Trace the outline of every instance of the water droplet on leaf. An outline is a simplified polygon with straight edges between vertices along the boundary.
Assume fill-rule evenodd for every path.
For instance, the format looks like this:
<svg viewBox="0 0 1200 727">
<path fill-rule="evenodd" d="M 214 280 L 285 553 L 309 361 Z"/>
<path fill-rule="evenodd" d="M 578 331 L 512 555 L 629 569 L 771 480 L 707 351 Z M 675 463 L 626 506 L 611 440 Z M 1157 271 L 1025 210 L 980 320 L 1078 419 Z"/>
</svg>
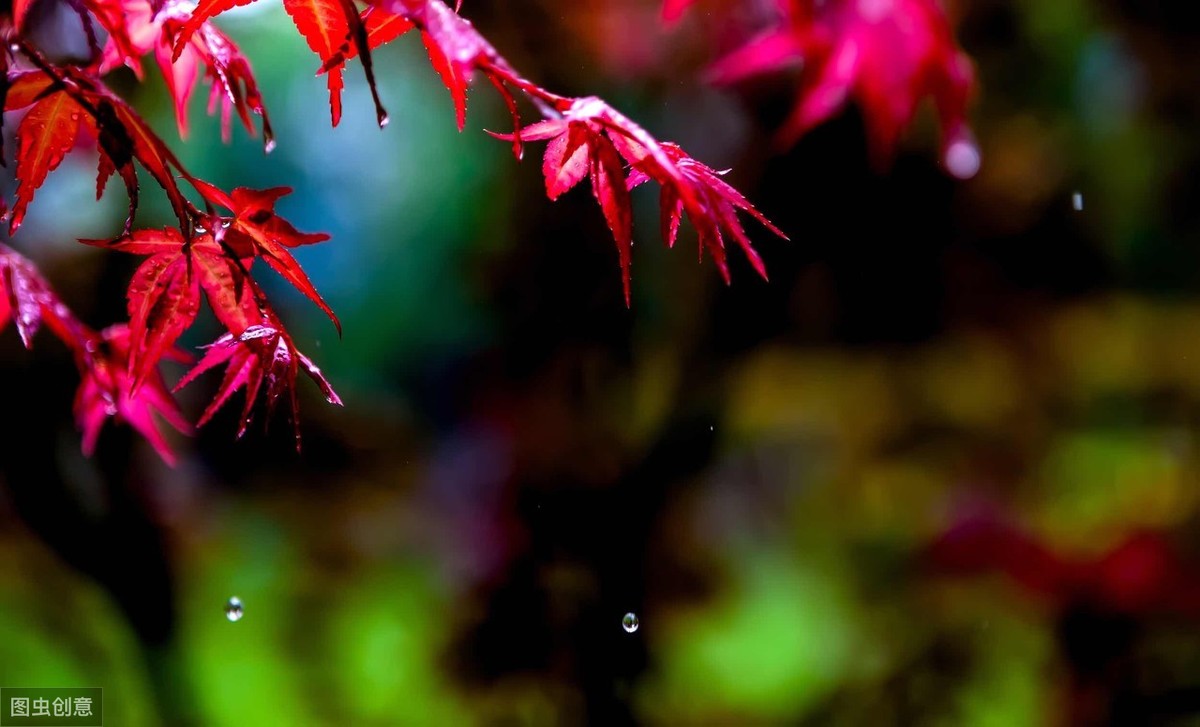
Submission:
<svg viewBox="0 0 1200 727">
<path fill-rule="evenodd" d="M 960 138 L 949 145 L 945 152 L 944 162 L 948 171 L 957 178 L 965 180 L 974 176 L 979 170 L 981 163 L 981 155 L 979 149 L 973 141 Z"/>
<path fill-rule="evenodd" d="M 243 616 L 244 612 L 243 605 L 239 598 L 235 596 L 230 598 L 226 604 L 224 609 L 226 618 L 231 622 L 239 621 Z"/>
<path fill-rule="evenodd" d="M 627 633 L 633 633 L 638 630 L 640 623 L 638 616 L 633 611 L 625 614 L 622 620 L 622 626 Z"/>
</svg>

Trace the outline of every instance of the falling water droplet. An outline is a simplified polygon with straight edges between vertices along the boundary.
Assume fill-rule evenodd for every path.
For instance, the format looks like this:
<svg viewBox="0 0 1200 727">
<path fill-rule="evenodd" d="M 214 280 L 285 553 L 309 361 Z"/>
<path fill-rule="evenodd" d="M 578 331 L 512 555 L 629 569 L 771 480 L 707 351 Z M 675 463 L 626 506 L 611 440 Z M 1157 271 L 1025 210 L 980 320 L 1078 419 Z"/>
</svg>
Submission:
<svg viewBox="0 0 1200 727">
<path fill-rule="evenodd" d="M 1084 207 L 1084 200 L 1082 192 L 1077 191 L 1072 194 L 1072 206 L 1075 211 L 1082 211 Z"/>
<path fill-rule="evenodd" d="M 627 612 L 622 620 L 622 626 L 627 633 L 633 633 L 638 630 L 640 623 L 638 616 L 632 612 Z"/>
<path fill-rule="evenodd" d="M 224 609 L 226 618 L 231 622 L 238 622 L 243 616 L 244 612 L 243 605 L 238 597 L 234 596 L 227 601 Z"/>
</svg>

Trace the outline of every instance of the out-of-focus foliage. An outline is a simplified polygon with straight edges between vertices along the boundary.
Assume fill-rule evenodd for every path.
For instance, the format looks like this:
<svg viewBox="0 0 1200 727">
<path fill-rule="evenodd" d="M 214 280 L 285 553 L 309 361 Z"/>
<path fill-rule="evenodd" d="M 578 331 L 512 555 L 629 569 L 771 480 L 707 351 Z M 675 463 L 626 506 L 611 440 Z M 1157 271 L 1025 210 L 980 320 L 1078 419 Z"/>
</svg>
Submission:
<svg viewBox="0 0 1200 727">
<path fill-rule="evenodd" d="M 968 1 L 951 4 L 964 48 L 977 60 L 982 91 L 972 119 L 985 161 L 976 181 L 954 185 L 935 168 L 936 124 L 921 118 L 887 175 L 871 171 L 861 121 L 852 109 L 780 154 L 768 147 L 794 89 L 768 83 L 728 93 L 678 81 L 744 41 L 760 20 L 751 12 L 721 23 L 699 2 L 669 31 L 655 24 L 660 2 L 527 2 L 475 6 L 478 22 L 525 69 L 562 89 L 595 88 L 736 181 L 794 241 L 762 249 L 772 280 L 761 284 L 733 257 L 734 287 L 635 236 L 641 258 L 627 313 L 603 220 L 585 191 L 548 206 L 537 159 L 513 169 L 508 149 L 480 134 L 454 132 L 444 87 L 419 63 L 420 44 L 401 42 L 376 54 L 393 123 L 378 134 L 363 81 L 348 73 L 344 120 L 335 132 L 300 119 L 325 119 L 324 79 L 294 73 L 289 63 L 309 50 L 270 14 L 227 18 L 231 37 L 256 34 L 255 67 L 272 109 L 280 148 L 264 161 L 256 142 L 235 136 L 230 149 L 181 148 L 195 173 L 265 189 L 286 179 L 298 188 L 279 208 L 298 228 L 328 230 L 336 242 L 295 252 L 344 323 L 344 340 L 300 296 L 275 288 L 347 402 L 344 412 L 304 404 L 312 426 L 299 460 L 280 431 L 231 448 L 226 431 L 202 435 L 174 473 L 128 452 L 119 430 L 106 430 L 97 463 L 79 457 L 72 422 L 34 406 L 71 365 L 48 347 L 30 362 L 11 331 L 0 340 L 11 406 L 30 413 L 6 447 L 40 452 L 57 467 L 33 474 L 5 465 L 0 537 L 0 684 L 102 686 L 112 724 L 531 724 L 1042 725 L 1196 719 L 1197 616 L 1172 598 L 1138 599 L 1166 576 L 1176 597 L 1195 591 L 1200 559 L 1200 256 L 1197 19 L 1179 4 Z M 93 326 L 121 319 L 91 288 L 120 285 L 135 265 L 56 244 L 120 222 L 121 208 L 96 221 L 61 212 L 94 209 L 66 170 L 52 174 L 22 228 L 46 244 L 23 246 Z M 1074 581 L 986 565 L 1016 555 L 1069 564 Z M 135 99 L 165 134 L 176 121 L 151 85 Z M 633 190 L 637 229 L 656 230 L 658 199 Z M 952 540 L 986 519 L 1026 538 Z M 507 129 L 507 110 L 486 102 L 477 109 L 487 128 Z M 191 139 L 217 141 L 217 122 L 195 112 Z M 241 621 L 227 622 L 221 608 L 235 594 L 246 606 Z M 937 547 L 975 541 L 956 562 Z M 620 622 L 632 610 L 641 624 L 632 634 Z M 617 50 L 599 41 L 623 27 Z M 183 400 L 194 416 L 207 397 Z"/>
</svg>

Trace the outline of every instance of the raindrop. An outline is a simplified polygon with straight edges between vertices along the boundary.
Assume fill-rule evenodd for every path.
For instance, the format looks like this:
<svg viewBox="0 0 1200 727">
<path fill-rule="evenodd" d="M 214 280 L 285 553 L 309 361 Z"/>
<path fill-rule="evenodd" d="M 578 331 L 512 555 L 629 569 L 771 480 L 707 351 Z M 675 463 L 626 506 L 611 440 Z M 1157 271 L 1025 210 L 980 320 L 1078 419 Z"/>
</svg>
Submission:
<svg viewBox="0 0 1200 727">
<path fill-rule="evenodd" d="M 1082 192 L 1077 191 L 1072 194 L 1072 206 L 1075 211 L 1083 211 L 1084 207 L 1084 200 Z"/>
<path fill-rule="evenodd" d="M 632 612 L 627 612 L 622 620 L 622 626 L 627 633 L 633 633 L 638 630 L 640 623 L 638 616 Z"/>
<path fill-rule="evenodd" d="M 981 154 L 974 142 L 969 139 L 964 138 L 953 141 L 946 150 L 944 156 L 944 162 L 949 172 L 958 179 L 966 180 L 972 178 L 979 170 L 981 162 Z"/>
<path fill-rule="evenodd" d="M 243 616 L 244 612 L 242 603 L 238 597 L 234 596 L 227 601 L 224 609 L 226 618 L 231 622 L 238 622 Z"/>
</svg>

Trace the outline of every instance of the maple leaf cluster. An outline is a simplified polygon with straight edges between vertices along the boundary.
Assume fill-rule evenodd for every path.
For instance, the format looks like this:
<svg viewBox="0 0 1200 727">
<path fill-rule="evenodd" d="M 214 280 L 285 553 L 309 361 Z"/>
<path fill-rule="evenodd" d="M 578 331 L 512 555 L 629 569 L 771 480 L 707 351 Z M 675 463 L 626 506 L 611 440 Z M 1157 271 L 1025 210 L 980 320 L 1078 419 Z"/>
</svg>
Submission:
<svg viewBox="0 0 1200 727">
<path fill-rule="evenodd" d="M 81 62 L 52 61 L 30 39 L 30 0 L 15 0 L 7 17 L 0 11 L 3 109 L 21 114 L 16 130 L 16 189 L 8 217 L 10 235 L 17 233 L 37 190 L 72 150 L 85 145 L 98 152 L 97 197 L 117 175 L 130 201 L 124 231 L 114 239 L 84 240 L 87 244 L 145 257 L 128 286 L 128 322 L 94 332 L 75 319 L 25 258 L 0 247 L 0 323 L 11 318 L 26 344 L 42 322 L 74 352 L 82 375 L 75 413 L 89 452 L 103 424 L 114 417 L 135 427 L 166 460 L 173 457 L 156 422 L 160 418 L 182 432 L 191 430 L 163 381 L 159 362 L 184 358 L 174 345 L 197 318 L 204 301 L 225 329 L 179 386 L 216 367 L 226 367 L 214 399 L 199 418 L 202 425 L 241 388 L 246 396 L 239 434 L 245 431 L 260 395 L 270 409 L 284 399 L 297 422 L 296 380 L 301 371 L 315 381 L 329 403 L 341 402 L 318 368 L 297 347 L 251 272 L 258 259 L 294 286 L 341 326 L 290 251 L 328 238 L 298 231 L 274 209 L 289 188 L 224 190 L 191 174 L 137 113 L 104 83 L 106 74 L 123 66 L 142 78 L 145 58 L 152 56 L 173 102 L 180 135 L 186 137 L 189 102 L 201 78 L 209 84 L 208 113 L 219 114 L 223 138 L 229 138 L 234 115 L 271 150 L 275 143 L 264 100 L 247 57 L 212 22 L 220 13 L 256 0 L 69 0 L 86 31 L 91 57 Z M 332 125 L 341 121 L 345 66 L 357 57 L 368 82 L 381 128 L 389 120 L 376 86 L 372 50 L 414 31 L 420 37 L 433 69 L 449 91 L 457 127 L 464 129 L 471 82 L 482 76 L 500 96 L 512 116 L 513 132 L 493 135 L 510 142 L 518 160 L 529 142 L 547 142 L 543 162 L 547 196 L 554 200 L 586 179 L 612 233 L 628 305 L 633 238 L 630 190 L 651 181 L 659 186 L 663 240 L 673 246 L 685 216 L 695 230 L 701 255 L 711 257 L 727 283 L 730 276 L 724 245 L 731 239 L 762 277 L 767 272 L 739 216 L 745 214 L 779 237 L 785 236 L 715 171 L 670 142 L 661 141 L 600 98 L 559 96 L 526 79 L 457 10 L 437 0 L 283 0 L 283 8 L 317 59 L 314 70 L 326 78 Z M 788 23 L 718 65 L 715 75 L 727 81 L 802 58 L 806 66 L 803 96 L 785 132 L 794 136 L 824 118 L 853 90 L 866 107 L 876 136 L 890 148 L 920 95 L 934 93 L 950 131 L 961 136 L 970 69 L 931 0 L 778 1 Z M 136 228 L 139 193 L 137 166 L 166 194 L 178 224 L 164 229 Z M 691 1 L 669 0 L 663 11 L 672 18 L 682 13 Z M 524 125 L 521 105 L 534 109 L 540 120 Z"/>
<path fill-rule="evenodd" d="M 182 24 L 190 17 L 190 6 L 169 3 L 156 10 L 140 0 L 110 3 L 85 3 L 80 12 L 94 44 L 97 23 L 108 37 L 89 65 L 53 64 L 20 33 L 28 8 L 20 2 L 15 6 L 9 56 L 5 55 L 4 111 L 23 112 L 16 128 L 16 189 L 11 209 L 6 210 L 10 235 L 16 235 L 39 186 L 79 146 L 95 147 L 98 159 L 97 197 L 102 195 L 111 176 L 120 176 L 130 201 L 124 232 L 115 239 L 81 241 L 87 244 L 147 256 L 132 277 L 127 293 L 129 322 L 94 331 L 77 320 L 29 261 L 8 248 L 0 249 L 4 304 L 0 308 L 0 323 L 12 319 L 27 347 L 42 322 L 73 352 L 82 377 L 74 407 L 85 453 L 92 453 L 103 425 L 112 418 L 130 425 L 169 463 L 175 458 L 159 426 L 160 420 L 187 434 L 192 429 L 165 383 L 158 364 L 164 360 L 189 361 L 174 345 L 196 319 L 204 299 L 227 332 L 211 347 L 241 349 L 201 421 L 205 421 L 240 388 L 245 388 L 247 412 L 262 392 L 270 408 L 282 398 L 288 401 L 299 445 L 298 410 L 295 382 L 301 368 L 315 380 L 331 403 L 341 403 L 317 367 L 299 351 L 250 272 L 258 258 L 311 299 L 341 327 L 289 250 L 294 247 L 325 241 L 326 235 L 301 233 L 275 212 L 275 204 L 289 189 L 225 191 L 192 175 L 135 111 L 104 84 L 103 74 L 121 65 L 141 75 L 141 57 L 153 53 L 174 100 L 181 134 L 186 132 L 187 105 L 203 66 L 211 87 L 209 112 L 220 112 L 225 135 L 235 110 L 251 134 L 257 133 L 251 114 L 259 116 L 268 151 L 273 143 L 269 121 L 248 62 L 228 38 L 207 22 L 180 40 Z M 136 166 L 140 166 L 165 191 L 179 226 L 156 230 L 133 228 L 140 195 Z M 210 354 L 181 382 L 182 386 L 215 364 Z M 275 332 L 272 347 L 257 344 L 265 327 Z"/>
<path fill-rule="evenodd" d="M 715 82 L 729 84 L 766 74 L 800 70 L 794 107 L 777 135 L 781 145 L 790 145 L 812 128 L 833 117 L 853 96 L 861 109 L 868 132 L 871 154 L 878 167 L 891 160 L 904 129 L 911 123 L 920 101 L 928 95 L 934 99 L 943 133 L 942 162 L 953 176 L 967 179 L 976 173 L 982 160 L 965 116 L 974 85 L 973 64 L 955 42 L 950 24 L 938 0 L 773 0 L 780 21 L 713 65 L 708 75 Z M 663 18 L 675 21 L 698 0 L 664 0 Z"/>
<path fill-rule="evenodd" d="M 83 451 L 92 454 L 104 422 L 114 417 L 133 426 L 169 464 L 174 462 L 174 456 L 156 422 L 156 416 L 161 418 L 183 433 L 191 430 L 157 369 L 148 372 L 142 386 L 135 392 L 130 376 L 131 336 L 129 326 L 117 324 L 97 332 L 78 321 L 30 261 L 6 246 L 0 245 L 0 331 L 12 321 L 26 347 L 30 347 L 34 336 L 43 324 L 72 351 L 81 376 L 81 382 L 74 405 L 76 420 L 83 434 Z M 177 360 L 182 359 L 179 352 L 170 349 L 161 354 Z"/>
</svg>

